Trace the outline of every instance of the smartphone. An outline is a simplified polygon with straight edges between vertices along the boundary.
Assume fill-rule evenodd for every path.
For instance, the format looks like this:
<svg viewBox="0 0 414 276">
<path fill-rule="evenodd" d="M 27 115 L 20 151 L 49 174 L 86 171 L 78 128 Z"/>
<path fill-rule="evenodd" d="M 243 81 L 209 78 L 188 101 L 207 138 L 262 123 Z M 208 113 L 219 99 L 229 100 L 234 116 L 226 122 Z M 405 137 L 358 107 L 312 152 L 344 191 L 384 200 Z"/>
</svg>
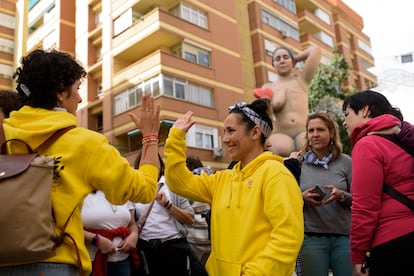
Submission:
<svg viewBox="0 0 414 276">
<path fill-rule="evenodd" d="M 325 189 L 318 184 L 316 184 L 316 185 L 312 191 L 319 194 L 319 197 L 314 199 L 320 201 L 325 197 L 326 193 Z"/>
</svg>

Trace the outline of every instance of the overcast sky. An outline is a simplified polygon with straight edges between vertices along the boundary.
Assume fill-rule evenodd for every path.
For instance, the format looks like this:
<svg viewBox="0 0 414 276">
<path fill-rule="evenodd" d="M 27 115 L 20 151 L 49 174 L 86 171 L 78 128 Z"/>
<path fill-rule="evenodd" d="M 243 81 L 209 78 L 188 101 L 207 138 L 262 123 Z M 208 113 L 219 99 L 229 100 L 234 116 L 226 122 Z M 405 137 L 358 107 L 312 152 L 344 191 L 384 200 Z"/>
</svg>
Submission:
<svg viewBox="0 0 414 276">
<path fill-rule="evenodd" d="M 360 15 L 363 19 L 364 24 L 363 33 L 370 37 L 371 43 L 372 53 L 375 59 L 376 66 L 369 70 L 378 76 L 382 72 L 388 69 L 400 68 L 411 73 L 409 81 L 402 80 L 397 83 L 383 83 L 380 87 L 383 93 L 393 105 L 397 106 L 401 109 L 406 120 L 414 124 L 414 110 L 413 106 L 414 100 L 414 87 L 411 80 L 414 78 L 414 63 L 406 64 L 403 65 L 390 62 L 395 57 L 406 54 L 414 53 L 414 27 L 413 23 L 414 11 L 414 0 L 341 0 Z"/>
</svg>

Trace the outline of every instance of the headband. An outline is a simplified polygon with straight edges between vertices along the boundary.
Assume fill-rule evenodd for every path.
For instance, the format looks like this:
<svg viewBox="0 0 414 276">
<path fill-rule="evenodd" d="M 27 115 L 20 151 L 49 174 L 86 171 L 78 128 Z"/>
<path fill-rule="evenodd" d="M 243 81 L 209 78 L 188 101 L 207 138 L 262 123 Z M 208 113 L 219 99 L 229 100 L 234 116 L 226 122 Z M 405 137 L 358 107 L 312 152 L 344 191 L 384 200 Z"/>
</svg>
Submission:
<svg viewBox="0 0 414 276">
<path fill-rule="evenodd" d="M 268 123 L 263 120 L 257 113 L 250 108 L 249 108 L 245 102 L 240 102 L 228 108 L 228 112 L 231 113 L 233 110 L 238 109 L 254 123 L 259 126 L 265 138 L 268 138 L 271 134 L 272 130 Z"/>
</svg>

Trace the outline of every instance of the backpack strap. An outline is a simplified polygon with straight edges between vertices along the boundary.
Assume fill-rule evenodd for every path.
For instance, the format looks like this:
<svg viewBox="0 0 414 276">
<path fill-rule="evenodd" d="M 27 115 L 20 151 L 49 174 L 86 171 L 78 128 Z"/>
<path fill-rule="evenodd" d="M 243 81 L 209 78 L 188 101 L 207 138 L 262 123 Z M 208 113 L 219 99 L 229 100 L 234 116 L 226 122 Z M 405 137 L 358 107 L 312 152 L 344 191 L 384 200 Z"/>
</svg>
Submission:
<svg viewBox="0 0 414 276">
<path fill-rule="evenodd" d="M 63 128 L 58 130 L 54 133 L 45 141 L 36 148 L 33 151 L 37 153 L 44 150 L 47 148 L 59 138 L 65 133 L 70 130 L 76 127 L 74 126 L 68 126 L 70 127 Z"/>
<path fill-rule="evenodd" d="M 5 138 L 3 128 L 1 124 L 0 127 L 0 146 L 1 146 L 0 150 L 2 154 L 6 154 L 7 152 L 7 147 L 6 149 L 7 142 L 12 141 L 16 141 L 21 143 L 25 145 L 29 153 L 37 153 L 47 148 L 65 133 L 70 130 L 74 128 L 75 128 L 75 126 L 71 126 L 64 128 L 58 130 L 49 137 L 41 144 L 35 149 L 33 151 L 32 149 L 26 142 L 20 139 L 14 138 L 7 140 Z"/>
<path fill-rule="evenodd" d="M 414 212 L 414 200 L 411 199 L 391 186 L 384 182 L 383 188 L 382 191 L 400 202 L 406 206 Z M 376 135 L 384 138 L 394 143 L 400 147 L 413 157 L 414 153 L 414 152 L 412 148 L 405 145 L 394 136 L 393 135 L 389 135 L 375 134 Z"/>
<path fill-rule="evenodd" d="M 395 199 L 399 201 L 403 204 L 409 208 L 414 212 L 414 200 L 412 200 L 400 192 L 389 185 L 385 183 L 384 182 L 383 191 Z"/>
</svg>

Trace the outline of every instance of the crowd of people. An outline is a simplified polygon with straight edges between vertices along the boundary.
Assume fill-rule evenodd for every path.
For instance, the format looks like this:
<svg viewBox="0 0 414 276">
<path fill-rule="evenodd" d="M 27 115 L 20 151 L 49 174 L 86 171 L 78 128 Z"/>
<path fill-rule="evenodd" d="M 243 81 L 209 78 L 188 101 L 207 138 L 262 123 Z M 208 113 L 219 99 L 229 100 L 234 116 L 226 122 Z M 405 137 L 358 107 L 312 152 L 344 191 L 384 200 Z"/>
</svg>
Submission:
<svg viewBox="0 0 414 276">
<path fill-rule="evenodd" d="M 370 90 L 354 93 L 345 98 L 342 108 L 345 119 L 343 125 L 351 139 L 352 154 L 343 154 L 338 125 L 332 115 L 326 112 L 309 112 L 307 106 L 307 86 L 315 73 L 320 60 L 320 48 L 312 47 L 295 56 L 289 48 L 279 47 L 274 51 L 272 63 L 279 77 L 274 83 L 265 84 L 254 92 L 257 99 L 250 103 L 238 102 L 228 108 L 222 141 L 232 162 L 227 169 L 213 171 L 194 156 L 186 156 L 186 134 L 194 123 L 192 110 L 177 118 L 170 130 L 164 148 L 159 147 L 160 108 L 149 94 L 143 95 L 138 113 L 130 113 L 130 117 L 142 134 L 142 148 L 133 166 L 99 133 L 79 127 L 75 115 L 81 99 L 78 89 L 87 74 L 81 64 L 65 52 L 36 50 L 22 58 L 21 66 L 16 70 L 17 92 L 0 91 L 0 140 L 22 139 L 34 149 L 60 128 L 74 127 L 41 153 L 58 159 L 51 194 L 56 229 L 66 228 L 66 234 L 52 257 L 29 263 L 0 263 L 0 275 L 40 275 L 147 276 L 178 275 L 183 276 L 294 275 L 319 276 L 324 275 L 347 276 L 410 275 L 411 254 L 407 254 L 414 245 L 414 212 L 383 189 L 387 185 L 414 200 L 414 159 L 407 149 L 414 149 L 414 129 L 381 93 Z M 23 153 L 26 149 L 14 142 L 8 149 L 14 153 Z M 300 61 L 304 62 L 303 69 L 295 71 L 293 66 Z M 69 221 L 64 221 L 70 212 L 74 212 Z M 284 124 L 294 120 L 295 125 Z"/>
</svg>

